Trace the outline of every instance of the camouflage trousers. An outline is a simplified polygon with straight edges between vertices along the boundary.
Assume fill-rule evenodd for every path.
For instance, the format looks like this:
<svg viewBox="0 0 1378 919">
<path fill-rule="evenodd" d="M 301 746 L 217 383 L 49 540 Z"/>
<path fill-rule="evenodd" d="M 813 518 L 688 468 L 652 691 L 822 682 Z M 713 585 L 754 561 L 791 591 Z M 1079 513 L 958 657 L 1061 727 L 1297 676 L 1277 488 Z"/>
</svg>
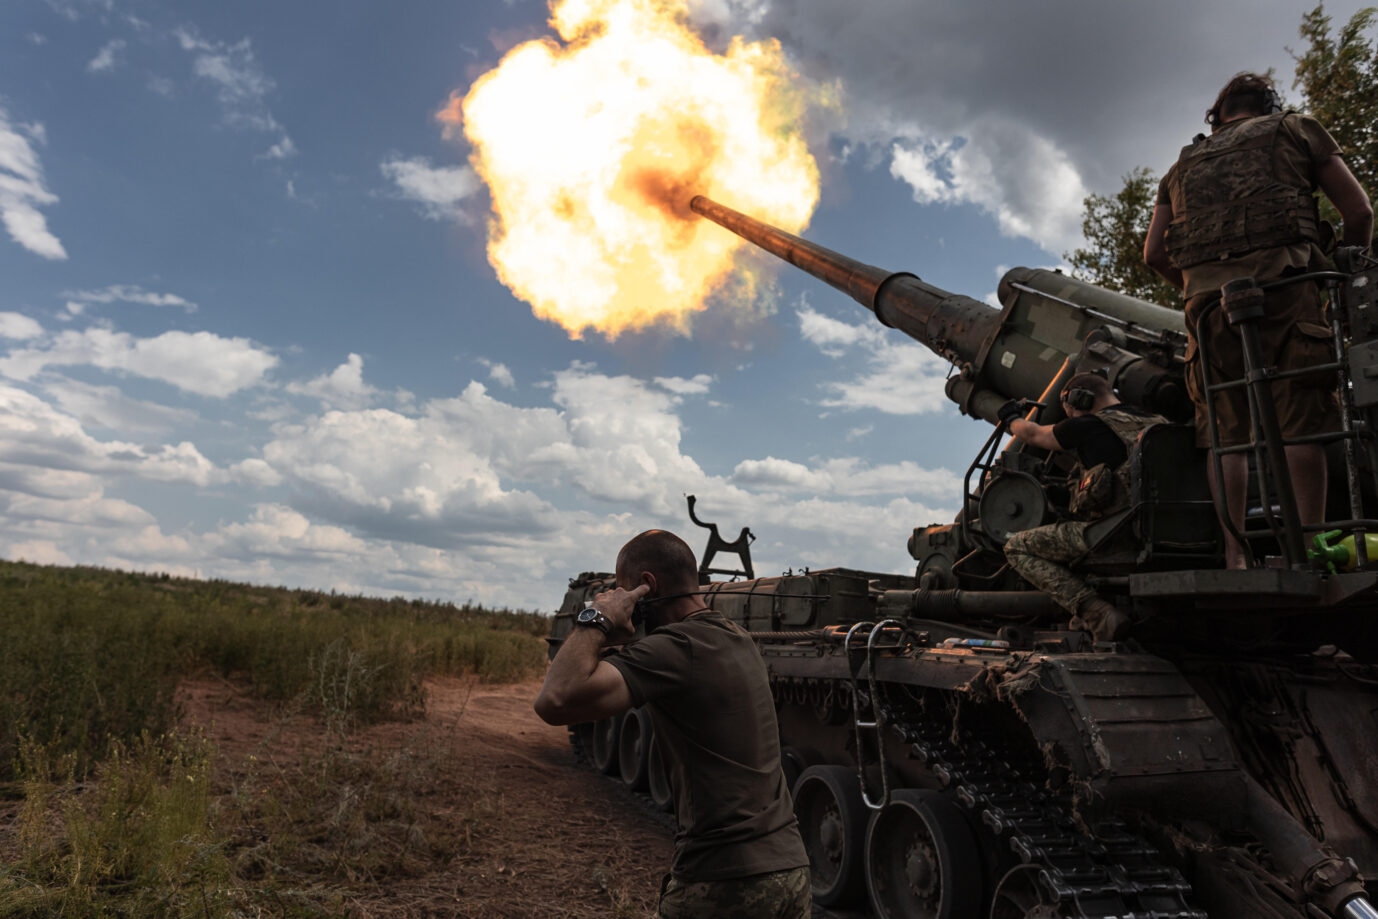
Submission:
<svg viewBox="0 0 1378 919">
<path fill-rule="evenodd" d="M 667 875 L 662 884 L 657 919 L 807 919 L 811 913 L 811 879 L 809 867 L 798 868 L 740 878 L 713 881 L 686 883 Z"/>
<path fill-rule="evenodd" d="M 1076 615 L 1080 604 L 1096 595 L 1095 591 L 1069 569 L 1067 564 L 1085 555 L 1089 548 L 1085 535 L 1090 523 L 1078 521 L 1064 521 L 1014 533 L 1005 544 L 1004 551 L 1010 567 L 1031 584 L 1048 595 L 1071 614 Z"/>
</svg>

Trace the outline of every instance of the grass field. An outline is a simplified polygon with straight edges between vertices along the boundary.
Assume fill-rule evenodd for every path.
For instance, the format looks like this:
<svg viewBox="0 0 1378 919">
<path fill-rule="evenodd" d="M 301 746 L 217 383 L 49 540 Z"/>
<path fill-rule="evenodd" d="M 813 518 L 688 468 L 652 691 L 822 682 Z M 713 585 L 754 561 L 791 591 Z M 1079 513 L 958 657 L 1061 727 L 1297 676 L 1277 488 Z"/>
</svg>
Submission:
<svg viewBox="0 0 1378 919">
<path fill-rule="evenodd" d="M 535 614 L 400 599 L 386 600 L 82 568 L 59 568 L 0 562 L 0 774 L 8 798 L 19 803 L 0 869 L 0 916 L 131 916 L 330 915 L 329 902 L 306 894 L 317 862 L 332 863 L 331 872 L 378 871 L 371 858 L 405 864 L 417 817 L 407 789 L 424 781 L 426 749 L 407 749 L 384 756 L 361 751 L 350 739 L 359 725 L 418 717 L 425 711 L 424 677 L 444 674 L 497 682 L 528 678 L 544 668 L 547 619 Z M 329 741 L 292 766 L 268 772 L 238 764 L 230 794 L 213 794 L 216 751 L 199 733 L 180 724 L 176 692 L 181 680 L 211 675 L 246 687 L 253 696 L 279 704 L 284 721 L 311 715 Z M 255 838 L 296 841 L 289 847 L 253 847 L 240 830 L 252 824 Z M 447 844 L 430 845 L 424 857 L 444 860 Z M 321 856 L 299 864 L 302 851 Z"/>
</svg>

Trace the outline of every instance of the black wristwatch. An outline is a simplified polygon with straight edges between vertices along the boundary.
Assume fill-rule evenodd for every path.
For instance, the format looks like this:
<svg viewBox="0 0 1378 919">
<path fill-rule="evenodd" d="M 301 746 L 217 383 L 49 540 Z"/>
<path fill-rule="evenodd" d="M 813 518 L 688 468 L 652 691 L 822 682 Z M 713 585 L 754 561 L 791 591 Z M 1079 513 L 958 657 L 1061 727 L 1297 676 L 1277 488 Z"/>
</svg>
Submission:
<svg viewBox="0 0 1378 919">
<path fill-rule="evenodd" d="M 575 625 L 597 628 L 602 631 L 605 636 L 610 636 L 614 624 L 608 617 L 595 607 L 591 605 L 586 607 L 578 613 L 575 619 Z"/>
</svg>

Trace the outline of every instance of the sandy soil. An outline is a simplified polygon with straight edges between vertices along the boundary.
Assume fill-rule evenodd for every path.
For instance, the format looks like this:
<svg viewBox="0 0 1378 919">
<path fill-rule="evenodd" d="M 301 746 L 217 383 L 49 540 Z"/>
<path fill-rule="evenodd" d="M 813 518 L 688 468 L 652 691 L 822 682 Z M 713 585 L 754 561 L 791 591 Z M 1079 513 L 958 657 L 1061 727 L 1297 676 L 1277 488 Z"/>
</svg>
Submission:
<svg viewBox="0 0 1378 919">
<path fill-rule="evenodd" d="M 423 749 L 426 775 L 412 785 L 425 815 L 417 831 L 450 838 L 449 854 L 391 874 L 340 884 L 339 901 L 349 915 L 357 917 L 449 916 L 460 917 L 641 917 L 652 913 L 660 879 L 671 857 L 671 829 L 666 816 L 653 813 L 645 799 L 630 793 L 617 781 L 599 777 L 575 763 L 565 729 L 546 726 L 530 709 L 538 682 L 491 687 L 452 680 L 429 681 L 427 715 L 421 722 L 381 724 L 355 731 L 349 742 L 379 755 L 402 748 Z M 286 718 L 248 696 L 244 689 L 219 680 L 189 682 L 182 691 L 187 722 L 202 727 L 218 748 L 224 789 L 234 786 L 250 768 L 286 768 L 314 744 L 330 742 L 319 725 L 303 717 Z"/>
</svg>

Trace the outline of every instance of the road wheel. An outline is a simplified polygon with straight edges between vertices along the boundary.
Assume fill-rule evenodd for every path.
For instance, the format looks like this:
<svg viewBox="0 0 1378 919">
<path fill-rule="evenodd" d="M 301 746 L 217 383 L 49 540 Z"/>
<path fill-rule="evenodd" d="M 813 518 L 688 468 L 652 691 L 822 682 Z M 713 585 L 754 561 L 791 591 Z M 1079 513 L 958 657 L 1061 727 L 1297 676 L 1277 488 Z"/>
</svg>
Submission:
<svg viewBox="0 0 1378 919">
<path fill-rule="evenodd" d="M 864 885 L 862 861 L 868 812 L 862 800 L 856 771 L 848 767 L 833 765 L 814 765 L 806 769 L 799 777 L 794 790 L 795 809 L 804 843 L 809 856 L 814 902 L 824 906 L 847 905 L 859 899 Z"/>
<path fill-rule="evenodd" d="M 655 742 L 655 736 L 653 731 L 650 746 L 650 753 L 648 763 L 648 791 L 653 802 L 662 810 L 666 812 L 673 812 L 674 806 L 673 790 L 670 785 L 668 775 L 659 744 Z"/>
<path fill-rule="evenodd" d="M 806 769 L 822 762 L 822 757 L 815 751 L 786 746 L 782 748 L 780 753 L 781 765 L 787 786 L 792 792 L 799 778 Z"/>
<path fill-rule="evenodd" d="M 889 804 L 873 816 L 866 835 L 866 881 L 872 904 L 879 919 L 967 919 L 976 915 L 982 901 L 982 873 L 984 869 L 973 832 L 958 808 L 940 793 L 932 790 L 902 789 L 892 792 Z"/>
<path fill-rule="evenodd" d="M 1019 865 L 1007 872 L 997 885 L 992 900 L 990 919 L 1062 919 L 1065 914 L 1050 897 L 1046 895 L 1038 881 L 1039 868 L 1033 865 Z"/>
<path fill-rule="evenodd" d="M 619 771 L 618 753 L 620 732 L 624 716 L 619 714 L 596 722 L 593 729 L 591 761 L 595 770 L 605 775 L 614 775 Z"/>
<path fill-rule="evenodd" d="M 642 708 L 630 710 L 623 718 L 618 740 L 618 764 L 622 781 L 634 791 L 647 791 L 650 742 L 653 731 L 651 715 Z"/>
</svg>

